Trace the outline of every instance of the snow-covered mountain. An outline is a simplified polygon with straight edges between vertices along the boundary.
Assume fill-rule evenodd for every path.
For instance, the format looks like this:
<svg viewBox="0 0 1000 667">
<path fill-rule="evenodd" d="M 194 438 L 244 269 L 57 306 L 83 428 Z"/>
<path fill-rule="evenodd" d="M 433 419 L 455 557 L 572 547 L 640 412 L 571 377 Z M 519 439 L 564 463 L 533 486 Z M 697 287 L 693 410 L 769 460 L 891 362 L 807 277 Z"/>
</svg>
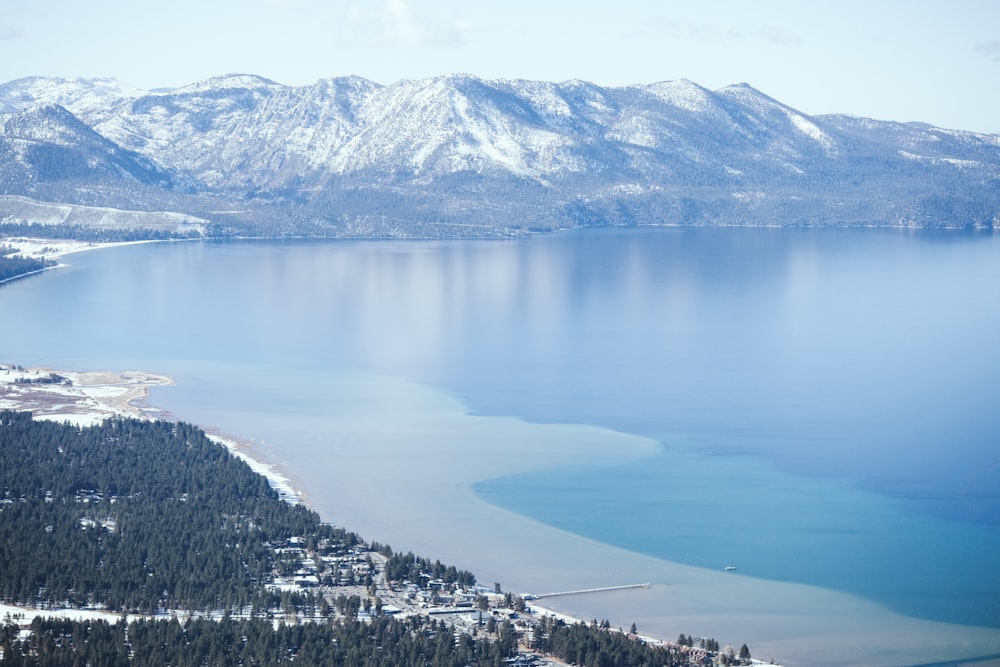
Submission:
<svg viewBox="0 0 1000 667">
<path fill-rule="evenodd" d="M 138 183 L 150 183 L 167 187 L 171 186 L 171 175 L 152 160 L 127 150 L 102 136 L 63 107 L 56 105 L 34 107 L 24 112 L 0 116 L 0 149 L 4 158 L 0 165 L 0 180 L 5 194 L 21 194 L 39 184 L 56 180 L 72 180 L 99 182 L 106 178 L 132 180 Z"/>
<path fill-rule="evenodd" d="M 179 211 L 239 232 L 400 235 L 496 234 L 531 228 L 547 229 L 602 224 L 696 224 L 1000 226 L 1000 137 L 844 116 L 807 116 L 742 83 L 712 92 L 686 80 L 608 89 L 580 81 L 556 83 L 451 75 L 384 86 L 356 77 L 326 79 L 309 86 L 289 87 L 252 75 L 230 75 L 175 89 L 143 92 L 111 80 L 29 78 L 0 85 L 0 192 L 63 203 Z"/>
</svg>

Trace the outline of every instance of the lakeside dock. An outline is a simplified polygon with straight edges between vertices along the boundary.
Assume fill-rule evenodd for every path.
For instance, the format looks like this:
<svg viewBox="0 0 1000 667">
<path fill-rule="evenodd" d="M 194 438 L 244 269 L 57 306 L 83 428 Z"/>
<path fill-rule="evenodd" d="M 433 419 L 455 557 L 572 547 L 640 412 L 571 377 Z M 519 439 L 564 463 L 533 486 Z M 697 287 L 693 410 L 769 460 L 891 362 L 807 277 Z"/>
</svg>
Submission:
<svg viewBox="0 0 1000 667">
<path fill-rule="evenodd" d="M 633 584 L 599 587 L 559 592 L 554 592 L 532 595 L 525 595 L 525 599 L 529 599 L 538 600 L 548 598 L 606 592 L 636 589 L 649 589 L 652 585 L 648 583 Z"/>
</svg>

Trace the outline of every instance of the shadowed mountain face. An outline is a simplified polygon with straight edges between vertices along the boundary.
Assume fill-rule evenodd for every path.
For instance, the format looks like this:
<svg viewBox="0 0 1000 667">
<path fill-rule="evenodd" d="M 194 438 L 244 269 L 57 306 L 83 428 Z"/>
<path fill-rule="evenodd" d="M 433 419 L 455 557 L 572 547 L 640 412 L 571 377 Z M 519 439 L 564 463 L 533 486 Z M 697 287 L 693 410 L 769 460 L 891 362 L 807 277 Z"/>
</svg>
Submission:
<svg viewBox="0 0 1000 667">
<path fill-rule="evenodd" d="M 807 116 L 742 83 L 712 92 L 686 80 L 622 88 L 602 88 L 586 82 L 489 81 L 461 74 L 383 86 L 355 77 L 322 80 L 310 86 L 289 87 L 254 76 L 231 75 L 172 90 L 141 91 L 110 80 L 20 79 L 0 87 L 0 194 L 25 196 L 44 202 L 180 212 L 213 222 L 218 233 L 427 236 L 503 235 L 527 230 L 632 224 L 994 226 L 1000 218 L 1000 137 L 844 116 Z M 0 219 L 23 219 L 14 204 L 0 200 Z"/>
</svg>

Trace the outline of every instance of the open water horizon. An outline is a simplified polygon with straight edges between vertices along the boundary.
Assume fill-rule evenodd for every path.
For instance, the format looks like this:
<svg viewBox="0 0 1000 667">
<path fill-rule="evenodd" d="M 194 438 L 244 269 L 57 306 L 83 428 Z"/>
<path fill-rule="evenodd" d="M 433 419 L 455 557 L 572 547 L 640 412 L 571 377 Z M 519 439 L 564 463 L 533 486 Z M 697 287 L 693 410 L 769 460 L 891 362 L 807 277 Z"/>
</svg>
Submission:
<svg viewBox="0 0 1000 667">
<path fill-rule="evenodd" d="M 279 401 L 287 413 L 319 422 L 329 407 L 315 400 L 324 378 L 348 371 L 405 377 L 457 397 L 475 414 L 512 416 L 538 423 L 590 424 L 654 438 L 662 452 L 642 461 L 592 467 L 584 459 L 569 467 L 483 481 L 475 489 L 490 502 L 587 537 L 666 560 L 849 592 L 904 614 L 958 624 L 1000 627 L 1000 431 L 995 399 L 1000 383 L 1000 239 L 991 233 L 886 230 L 682 229 L 591 230 L 511 241 L 241 241 L 142 245 L 71 256 L 72 266 L 0 287 L 0 310 L 13 325 L 0 330 L 4 361 L 81 369 L 137 369 L 174 375 L 179 385 L 152 398 L 186 419 L 232 408 L 263 415 Z M 274 382 L 308 378 L 301 395 L 275 393 Z M 229 369 L 212 383 L 198 382 L 200 369 Z"/>
</svg>

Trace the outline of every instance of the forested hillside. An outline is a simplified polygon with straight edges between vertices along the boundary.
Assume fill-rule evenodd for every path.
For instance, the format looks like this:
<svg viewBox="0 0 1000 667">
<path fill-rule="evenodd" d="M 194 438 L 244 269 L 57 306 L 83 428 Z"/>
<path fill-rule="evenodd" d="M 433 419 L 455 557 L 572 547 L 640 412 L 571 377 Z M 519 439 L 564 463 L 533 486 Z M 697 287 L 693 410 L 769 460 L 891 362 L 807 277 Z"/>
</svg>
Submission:
<svg viewBox="0 0 1000 667">
<path fill-rule="evenodd" d="M 500 667 L 516 647 L 515 635 L 508 626 L 505 633 L 493 641 L 478 641 L 468 635 L 457 638 L 446 626 L 422 617 L 403 622 L 384 617 L 365 622 L 355 621 L 328 625 L 313 623 L 274 626 L 271 621 L 223 619 L 216 621 L 202 619 L 181 623 L 175 620 L 154 620 L 112 625 L 105 622 L 36 621 L 31 627 L 31 639 L 18 642 L 16 625 L 0 626 L 0 648 L 5 666 L 60 667 L 68 665 L 89 665 L 105 667 L 229 666 L 324 665 L 352 665 L 368 667 L 462 667 L 473 665 Z"/>
<path fill-rule="evenodd" d="M 213 610 L 266 609 L 280 603 L 280 595 L 263 587 L 281 567 L 281 554 L 273 547 L 299 535 L 350 547 L 359 541 L 356 535 L 321 524 L 318 515 L 304 507 L 283 503 L 264 479 L 193 426 L 178 423 L 114 420 L 97 427 L 79 429 L 68 425 L 33 420 L 28 413 L 0 412 L 0 563 L 0 597 L 7 601 L 35 605 L 100 605 L 112 610 L 150 612 L 167 609 Z"/>
</svg>

